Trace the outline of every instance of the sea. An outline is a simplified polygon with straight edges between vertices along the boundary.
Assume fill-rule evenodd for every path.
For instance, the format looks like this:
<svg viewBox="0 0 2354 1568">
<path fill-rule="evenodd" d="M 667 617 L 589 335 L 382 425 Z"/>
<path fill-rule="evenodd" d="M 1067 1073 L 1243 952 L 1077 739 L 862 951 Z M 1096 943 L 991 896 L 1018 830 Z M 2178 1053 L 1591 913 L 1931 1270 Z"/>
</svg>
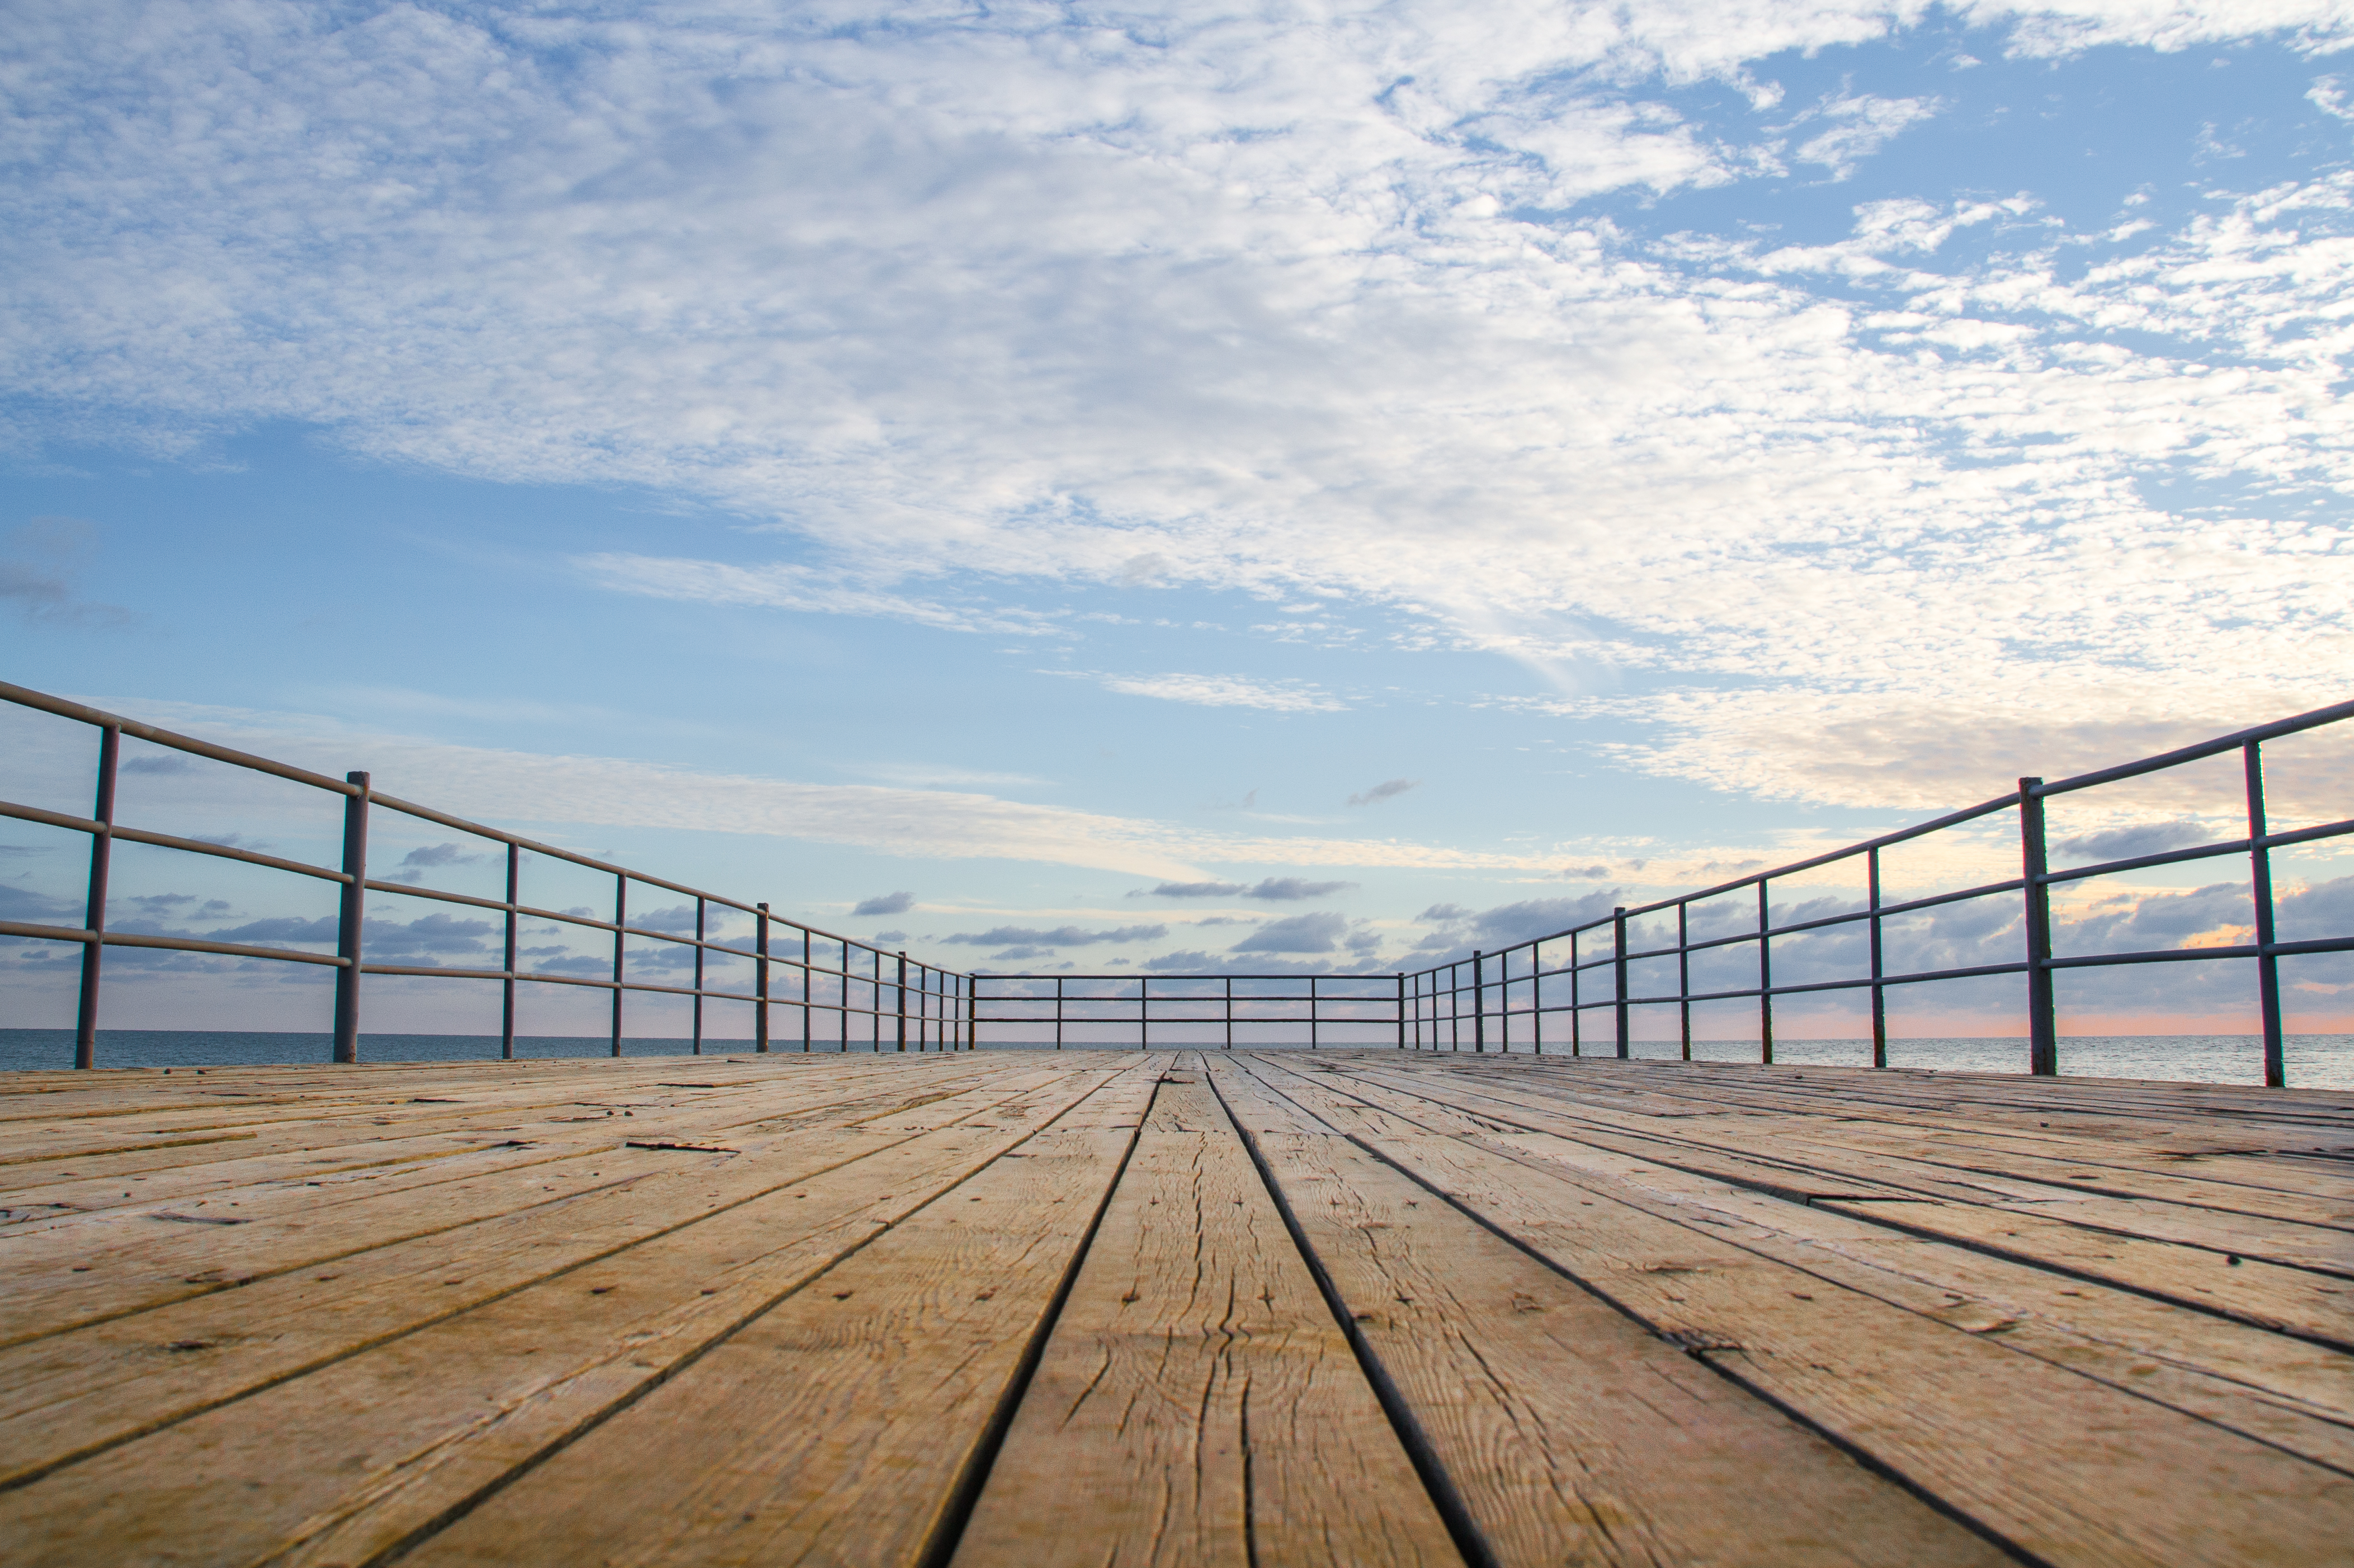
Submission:
<svg viewBox="0 0 2354 1568">
<path fill-rule="evenodd" d="M 2253 1085 L 2262 1084 L 2262 1041 L 2256 1035 L 2064 1036 L 2060 1043 L 2060 1070 L 2062 1076 Z M 100 1067 L 146 1068 L 322 1064 L 331 1060 L 331 1037 L 324 1033 L 203 1031 L 101 1030 L 95 1055 Z M 2027 1067 L 2027 1042 L 2018 1037 L 1892 1039 L 1888 1057 L 1892 1068 L 2022 1075 Z M 458 1062 L 498 1059 L 501 1043 L 495 1035 L 362 1034 L 362 1062 Z M 2284 1039 L 2287 1080 L 2291 1087 L 2354 1090 L 2354 1035 L 2292 1035 Z M 0 1028 L 0 1072 L 71 1067 L 74 1033 L 63 1029 Z M 1864 1040 L 1776 1040 L 1778 1064 L 1868 1066 L 1871 1050 Z M 515 1050 L 519 1058 L 603 1057 L 611 1052 L 609 1036 L 518 1036 Z M 675 1037 L 624 1037 L 625 1056 L 673 1056 L 692 1054 L 692 1041 Z M 1755 1061 L 1755 1043 L 1704 1041 L 1694 1044 L 1695 1059 Z M 1679 1048 L 1671 1042 L 1638 1041 L 1630 1049 L 1638 1058 L 1674 1057 Z M 705 1054 L 750 1054 L 748 1039 L 705 1039 Z M 777 1052 L 798 1054 L 798 1041 L 778 1043 Z M 1021 1045 L 991 1045 L 988 1049 L 1030 1049 Z"/>
</svg>

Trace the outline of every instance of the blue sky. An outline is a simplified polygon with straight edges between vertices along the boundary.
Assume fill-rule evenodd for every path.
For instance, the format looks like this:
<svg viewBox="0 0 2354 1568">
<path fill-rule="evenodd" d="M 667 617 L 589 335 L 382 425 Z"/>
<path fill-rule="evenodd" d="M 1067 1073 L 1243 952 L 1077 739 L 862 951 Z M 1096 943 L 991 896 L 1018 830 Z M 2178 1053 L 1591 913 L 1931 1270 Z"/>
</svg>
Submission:
<svg viewBox="0 0 2354 1568">
<path fill-rule="evenodd" d="M 14 5 L 0 262 L 0 647 L 8 678 L 329 768 L 371 768 L 387 788 L 970 965 L 1295 964 L 1385 970 L 1794 856 L 1999 791 L 2347 696 L 2354 324 L 2354 6 L 2318 1 L 1926 6 L 1802 5 Z M 2073 919 L 2229 926 L 2210 880 L 2147 878 Z M 2221 823 L 2234 806 L 2224 789 L 2109 800 L 2064 832 Z M 0 882 L 26 907 L 70 894 L 70 854 L 22 832 Z M 17 726 L 11 789 L 76 795 L 66 740 Z M 156 909 L 192 930 L 293 917 L 262 893 Z M 308 831 L 230 791 L 210 807 L 289 845 Z M 2011 853 L 1996 832 L 1918 872 L 1933 882 Z M 57 977 L 20 944 L 14 993 L 58 1007 Z M 2347 868 L 2318 854 L 2285 869 L 2291 889 L 2326 889 Z M 2344 817 L 2322 784 L 2281 810 Z M 2189 992 L 2150 1005 L 2231 1022 Z M 419 1027 L 472 1026 L 419 1001 Z"/>
</svg>

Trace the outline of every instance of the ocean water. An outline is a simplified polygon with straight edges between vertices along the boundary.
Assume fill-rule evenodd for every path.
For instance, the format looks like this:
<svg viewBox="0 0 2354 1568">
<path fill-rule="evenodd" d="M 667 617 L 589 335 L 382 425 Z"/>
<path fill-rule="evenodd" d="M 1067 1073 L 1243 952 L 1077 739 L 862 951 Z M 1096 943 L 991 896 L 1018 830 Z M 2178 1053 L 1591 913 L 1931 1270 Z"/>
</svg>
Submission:
<svg viewBox="0 0 2354 1568">
<path fill-rule="evenodd" d="M 2062 1037 L 2059 1064 L 2062 1075 L 2255 1085 L 2262 1084 L 2261 1040 L 2253 1035 Z M 99 1066 L 133 1068 L 321 1064 L 329 1061 L 331 1037 L 323 1033 L 101 1030 L 96 1049 Z M 2028 1044 L 2014 1037 L 1892 1040 L 1889 1051 L 1891 1067 L 1960 1072 L 2024 1074 Z M 495 1060 L 500 1053 L 498 1037 L 481 1035 L 362 1034 L 363 1062 L 447 1062 Z M 2289 1035 L 2284 1043 L 2290 1086 L 2354 1091 L 2354 1035 Z M 69 1030 L 0 1028 L 0 1071 L 70 1067 L 74 1037 Z M 1871 1056 L 1867 1041 L 1845 1040 L 1777 1040 L 1776 1058 L 1781 1064 L 1866 1066 Z M 610 1051 L 608 1036 L 518 1037 L 515 1053 L 519 1058 L 604 1057 Z M 673 1056 L 690 1054 L 690 1041 L 673 1037 L 624 1037 L 627 1056 Z M 1754 1043 L 1695 1042 L 1696 1060 L 1755 1061 Z M 1672 1042 L 1638 1041 L 1631 1049 L 1639 1059 L 1674 1058 L 1678 1049 Z M 748 1055 L 749 1040 L 705 1040 L 706 1054 Z M 798 1054 L 798 1042 L 778 1041 L 777 1054 Z"/>
</svg>

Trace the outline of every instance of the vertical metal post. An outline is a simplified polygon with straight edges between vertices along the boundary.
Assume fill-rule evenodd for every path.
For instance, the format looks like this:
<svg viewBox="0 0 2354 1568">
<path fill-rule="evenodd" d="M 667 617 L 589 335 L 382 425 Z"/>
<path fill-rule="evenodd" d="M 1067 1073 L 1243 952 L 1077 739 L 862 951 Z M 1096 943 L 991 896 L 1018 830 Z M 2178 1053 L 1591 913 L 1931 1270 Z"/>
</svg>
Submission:
<svg viewBox="0 0 2354 1568">
<path fill-rule="evenodd" d="M 610 1030 L 610 1055 L 617 1058 L 622 1055 L 622 1043 L 625 971 L 624 968 L 627 874 L 617 874 L 612 968 L 613 983 Z"/>
<path fill-rule="evenodd" d="M 1630 1054 L 1626 912 L 1622 906 L 1613 910 L 1616 1054 L 1618 1059 L 1628 1059 Z"/>
<path fill-rule="evenodd" d="M 2057 1075 L 2056 1012 L 2052 973 L 2049 966 L 2052 954 L 2044 814 L 2041 778 L 2021 778 L 2018 783 L 2023 870 L 2031 1075 Z"/>
<path fill-rule="evenodd" d="M 1063 1048 L 1064 1022 L 1064 980 L 1058 976 L 1055 982 L 1055 1049 L 1060 1052 Z"/>
<path fill-rule="evenodd" d="M 1225 1038 L 1225 1049 L 1230 1051 L 1233 1047 L 1234 1022 L 1233 1001 L 1233 978 L 1227 975 L 1224 981 L 1224 1020 Z"/>
<path fill-rule="evenodd" d="M 981 977 L 977 974 L 967 977 L 964 985 L 966 1030 L 963 1047 L 969 1051 L 978 1051 L 977 1007 L 978 994 Z"/>
<path fill-rule="evenodd" d="M 2285 1057 L 2277 956 L 2268 950 L 2275 943 L 2275 918 L 2268 847 L 2263 842 L 2268 832 L 2260 744 L 2251 741 L 2243 747 L 2251 855 L 2252 894 L 2256 943 L 2259 948 L 2258 975 L 2264 1044 L 2264 1077 L 2267 1087 L 2285 1087 Z"/>
<path fill-rule="evenodd" d="M 755 983 L 755 1054 L 768 1054 L 770 1048 L 769 985 L 769 904 L 762 902 L 756 904 Z M 804 1050 L 808 1050 L 808 1022 L 806 1002 L 807 971 L 804 968 Z"/>
<path fill-rule="evenodd" d="M 1318 980 L 1312 974 L 1309 979 L 1309 990 L 1310 1036 L 1311 1050 L 1319 1048 L 1317 991 Z"/>
<path fill-rule="evenodd" d="M 1449 963 L 1447 967 L 1448 983 L 1447 992 L 1449 1030 L 1448 1051 L 1460 1052 L 1460 959 Z"/>
<path fill-rule="evenodd" d="M 1406 1049 L 1406 984 L 1405 973 L 1400 971 L 1395 975 L 1396 999 L 1394 1015 L 1397 1049 Z"/>
<path fill-rule="evenodd" d="M 1758 884 L 1757 929 L 1758 935 L 1758 975 L 1761 1039 L 1761 1062 L 1765 1065 L 1773 1065 L 1773 1026 L 1771 988 L 1769 884 L 1762 877 Z"/>
<path fill-rule="evenodd" d="M 370 775 L 363 770 L 346 774 L 346 782 L 356 788 L 346 797 L 342 870 L 346 879 L 342 889 L 338 922 L 338 955 L 345 962 L 337 970 L 333 1052 L 335 1063 L 357 1063 L 362 970 Z"/>
<path fill-rule="evenodd" d="M 807 927 L 803 927 L 803 950 L 801 961 L 802 992 L 801 1012 L 802 1026 L 801 1047 L 804 1054 L 811 1053 L 813 1030 L 811 1009 L 813 986 L 812 965 L 813 961 L 811 935 Z"/>
<path fill-rule="evenodd" d="M 906 1053 L 907 1037 L 907 985 L 906 980 L 907 958 L 903 949 L 896 953 L 897 967 L 895 986 L 896 1015 L 896 1052 L 902 1054 Z M 879 973 L 879 952 L 876 959 Z"/>
<path fill-rule="evenodd" d="M 1150 1021 L 1149 1014 L 1149 996 L 1150 978 L 1140 979 L 1140 1051 L 1150 1050 L 1149 1034 Z"/>
<path fill-rule="evenodd" d="M 1499 1010 L 1500 1042 L 1500 1050 L 1501 1054 L 1511 1054 L 1510 1020 L 1511 1015 L 1510 1001 L 1510 956 L 1511 949 L 1508 948 L 1499 953 L 1499 979 L 1500 1006 Z"/>
<path fill-rule="evenodd" d="M 1689 1062 L 1691 1058 L 1691 1041 L 1689 957 L 1688 904 L 1681 902 L 1677 905 L 1678 927 L 1679 994 L 1681 1022 L 1681 1059 Z"/>
<path fill-rule="evenodd" d="M 868 1014 L 870 1021 L 870 1045 L 872 1054 L 880 1054 L 880 1001 L 881 977 L 880 961 L 882 955 L 879 949 L 870 949 L 870 966 L 871 969 Z"/>
<path fill-rule="evenodd" d="M 76 1035 L 75 1067 L 90 1069 L 95 1065 L 95 1035 L 98 1017 L 120 737 L 119 725 L 102 725 L 93 815 L 100 828 L 92 836 L 84 924 L 92 938 L 83 946 Z"/>
<path fill-rule="evenodd" d="M 1582 1021 L 1580 961 L 1578 951 L 1578 932 L 1574 930 L 1571 934 L 1571 956 L 1570 959 L 1572 1046 L 1573 1057 L 1582 1056 Z"/>
<path fill-rule="evenodd" d="M 510 842 L 507 848 L 504 959 L 502 1060 L 514 1059 L 515 1022 L 520 847 Z"/>
<path fill-rule="evenodd" d="M 705 900 L 698 895 L 695 902 L 695 938 L 693 1012 L 693 1054 L 701 1055 L 704 1019 L 705 911 Z"/>
<path fill-rule="evenodd" d="M 1887 1051 L 1882 928 L 1880 910 L 1882 900 L 1880 851 L 1874 847 L 1867 854 L 1869 920 L 1872 1050 L 1872 1066 L 1884 1069 L 1887 1065 Z"/>
<path fill-rule="evenodd" d="M 1542 982 L 1543 976 L 1541 941 L 1531 944 L 1532 971 L 1530 980 L 1532 991 L 1532 1037 L 1533 1054 L 1543 1055 L 1543 1008 L 1542 999 Z"/>
<path fill-rule="evenodd" d="M 842 942 L 839 974 L 840 978 L 838 1016 L 838 1054 L 847 1054 L 850 987 L 851 980 L 848 968 L 850 960 L 850 945 L 846 939 Z"/>
<path fill-rule="evenodd" d="M 1475 1035 L 1475 1054 L 1484 1054 L 1484 953 L 1475 948 L 1472 963 Z"/>
</svg>

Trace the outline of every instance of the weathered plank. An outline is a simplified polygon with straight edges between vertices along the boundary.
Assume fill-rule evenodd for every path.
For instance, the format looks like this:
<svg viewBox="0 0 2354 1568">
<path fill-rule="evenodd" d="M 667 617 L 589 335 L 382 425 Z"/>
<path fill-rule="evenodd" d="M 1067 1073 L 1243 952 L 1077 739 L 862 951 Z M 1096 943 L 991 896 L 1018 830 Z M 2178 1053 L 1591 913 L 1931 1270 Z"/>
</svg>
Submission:
<svg viewBox="0 0 2354 1568">
<path fill-rule="evenodd" d="M 1105 1075 L 1074 1066 L 1027 1097 L 1017 1118 L 991 1106 L 988 1122 L 936 1127 L 756 1199 L 650 1228 L 464 1310 L 424 1321 L 94 1455 L 0 1496 L 0 1535 L 17 1543 L 19 1563 L 167 1562 L 174 1540 L 200 1540 L 239 1560 L 280 1554 L 363 1520 L 374 1550 L 386 1549 L 525 1466 L 668 1374 L 673 1368 L 1027 1137 L 1034 1122 L 1084 1097 Z M 133 1499 L 143 1531 L 125 1538 L 120 1525 Z"/>
<path fill-rule="evenodd" d="M 956 1562 L 975 1568 L 1065 1564 L 1437 1564 L 1460 1562 L 1447 1532 L 1219 1103 L 1196 1072 L 1172 1072 L 1165 1081 L 960 1543 Z"/>
<path fill-rule="evenodd" d="M 1364 1075 L 1517 1131 L 1543 1132 L 1785 1197 L 1867 1215 L 1885 1208 L 1918 1232 L 1981 1247 L 2270 1328 L 2282 1328 L 2343 1348 L 2354 1341 L 2354 1235 L 2251 1216 L 2232 1216 L 2147 1200 L 2102 1200 L 2067 1190 L 2017 1183 L 2008 1192 L 1978 1184 L 1907 1177 L 1906 1161 L 1854 1155 L 1794 1159 L 1777 1140 L 1773 1152 L 1755 1154 L 1599 1124 L 1590 1118 L 1567 1116 L 1500 1086 L 1430 1085 L 1394 1072 Z M 1943 1202 L 1891 1202 L 1928 1197 Z"/>
<path fill-rule="evenodd" d="M 960 1482 L 975 1470 L 1025 1354 L 1042 1334 L 1150 1101 L 1158 1067 L 1133 1066 L 1027 1139 L 753 1319 L 675 1377 L 412 1549 L 403 1563 L 428 1565 L 624 1560 L 636 1565 L 807 1562 L 910 1564 L 924 1561 L 959 1520 Z M 289 1564 L 349 1561 L 348 1531 L 313 1540 Z"/>
<path fill-rule="evenodd" d="M 1747 1248 L 1708 1224 L 1650 1213 L 1600 1188 L 1558 1181 L 1555 1171 L 1468 1138 L 1413 1128 L 1412 1096 L 1331 1075 L 1322 1082 L 1396 1114 L 1356 1118 L 1351 1129 L 1428 1185 L 1497 1225 L 1654 1329 L 1703 1349 L 1712 1363 L 1977 1522 L 1990 1534 L 2052 1563 L 2326 1561 L 2354 1535 L 2354 1478 L 2009 1348 L 1989 1323 L 1943 1322 Z"/>
<path fill-rule="evenodd" d="M 1485 1229 L 1305 1110 L 1320 1094 L 1296 1077 L 1235 1065 L 1214 1078 L 1246 1136 L 1256 1141 L 1314 1254 L 1456 1486 L 1495 1561 L 1506 1568 L 1559 1564 L 1983 1564 L 2009 1562 L 2005 1553 L 1591 1295 Z"/>
</svg>

